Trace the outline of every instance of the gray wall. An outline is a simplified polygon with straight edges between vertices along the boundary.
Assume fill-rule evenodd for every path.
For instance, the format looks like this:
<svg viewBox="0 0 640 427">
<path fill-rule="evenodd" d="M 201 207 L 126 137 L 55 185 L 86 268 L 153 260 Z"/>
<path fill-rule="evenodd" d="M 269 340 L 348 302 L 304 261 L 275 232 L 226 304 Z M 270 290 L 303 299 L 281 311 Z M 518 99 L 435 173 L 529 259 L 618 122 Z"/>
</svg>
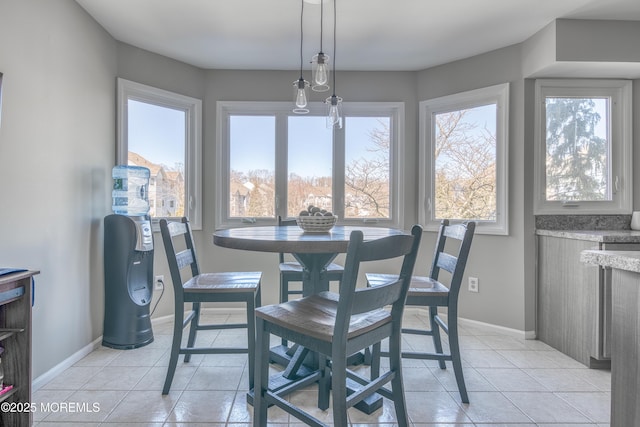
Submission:
<svg viewBox="0 0 640 427">
<path fill-rule="evenodd" d="M 115 41 L 72 0 L 1 0 L 0 5 L 0 69 L 4 74 L 0 137 L 0 266 L 38 269 L 42 273 L 35 277 L 35 305 L 33 309 L 33 360 L 34 378 L 56 365 L 101 335 L 103 314 L 102 218 L 110 209 L 111 170 L 115 157 L 115 80 L 117 60 Z"/>
<path fill-rule="evenodd" d="M 289 100 L 291 83 L 297 76 L 295 72 L 202 70 L 115 41 L 72 0 L 0 0 L 0 71 L 4 72 L 2 123 L 0 127 L 0 240 L 0 265 L 38 269 L 43 272 L 36 278 L 36 304 L 34 308 L 34 377 L 42 375 L 101 336 L 103 309 L 102 217 L 110 213 L 110 172 L 115 160 L 115 81 L 117 76 L 203 99 L 204 112 L 203 175 L 204 227 L 196 236 L 203 269 L 244 269 L 248 266 L 265 272 L 264 302 L 274 302 L 277 285 L 276 259 L 274 254 L 251 254 L 214 247 L 210 241 L 213 230 L 215 137 L 215 102 L 221 100 Z M 419 72 L 338 72 L 338 94 L 350 101 L 402 101 L 406 102 L 405 202 L 404 227 L 410 227 L 417 219 L 417 178 L 418 101 L 510 81 L 509 182 L 510 235 L 506 236 L 477 235 L 469 262 L 468 274 L 480 277 L 480 294 L 461 294 L 461 316 L 522 331 L 531 331 L 535 328 L 534 239 L 530 190 L 532 186 L 532 83 L 521 69 L 530 53 L 525 43 Z M 433 242 L 433 233 L 425 233 L 418 273 L 425 273 Z M 156 237 L 156 274 L 168 274 L 160 242 Z M 166 292 L 155 317 L 172 313 L 172 291 Z M 639 88 L 634 88 L 636 123 L 640 123 Z M 640 194 L 637 175 L 635 195 Z"/>
<path fill-rule="evenodd" d="M 475 235 L 473 244 L 465 275 L 479 277 L 480 293 L 470 293 L 466 291 L 466 281 L 462 288 L 459 304 L 461 316 L 467 318 L 523 331 L 533 331 L 535 323 L 534 311 L 530 301 L 525 300 L 525 284 L 532 287 L 533 258 L 523 256 L 524 248 L 533 245 L 532 217 L 531 210 L 525 211 L 525 192 L 523 124 L 524 90 L 521 69 L 521 46 L 513 46 L 433 68 L 418 73 L 417 90 L 419 100 L 425 100 L 503 83 L 510 82 L 508 167 L 509 205 L 509 236 Z M 433 245 L 433 240 L 427 238 L 423 245 Z"/>
</svg>

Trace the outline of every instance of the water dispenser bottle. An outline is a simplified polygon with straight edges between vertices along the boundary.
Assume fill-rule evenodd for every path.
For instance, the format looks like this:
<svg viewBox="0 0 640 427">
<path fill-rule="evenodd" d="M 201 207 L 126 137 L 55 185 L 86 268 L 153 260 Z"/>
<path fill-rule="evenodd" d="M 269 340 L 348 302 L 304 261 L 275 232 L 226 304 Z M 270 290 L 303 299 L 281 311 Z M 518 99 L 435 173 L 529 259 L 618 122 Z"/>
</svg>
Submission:
<svg viewBox="0 0 640 427">
<path fill-rule="evenodd" d="M 112 203 L 112 209 L 114 213 L 129 216 L 145 216 L 149 211 L 148 188 L 150 175 L 150 171 L 147 167 L 120 165 L 113 168 L 112 173 L 113 180 Z"/>
</svg>

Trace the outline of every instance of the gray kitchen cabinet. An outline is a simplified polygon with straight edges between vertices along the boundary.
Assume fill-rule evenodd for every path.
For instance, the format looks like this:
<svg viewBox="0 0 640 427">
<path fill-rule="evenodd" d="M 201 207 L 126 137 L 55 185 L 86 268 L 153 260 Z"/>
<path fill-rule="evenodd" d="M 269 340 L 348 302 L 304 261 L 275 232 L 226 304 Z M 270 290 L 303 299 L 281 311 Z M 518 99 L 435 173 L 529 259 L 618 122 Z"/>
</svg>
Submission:
<svg viewBox="0 0 640 427">
<path fill-rule="evenodd" d="M 537 338 L 590 368 L 609 368 L 611 355 L 610 335 L 611 331 L 611 270 L 607 268 L 588 266 L 579 261 L 582 250 L 640 250 L 640 233 L 628 231 L 602 232 L 586 231 L 574 232 L 537 230 Z"/>
</svg>

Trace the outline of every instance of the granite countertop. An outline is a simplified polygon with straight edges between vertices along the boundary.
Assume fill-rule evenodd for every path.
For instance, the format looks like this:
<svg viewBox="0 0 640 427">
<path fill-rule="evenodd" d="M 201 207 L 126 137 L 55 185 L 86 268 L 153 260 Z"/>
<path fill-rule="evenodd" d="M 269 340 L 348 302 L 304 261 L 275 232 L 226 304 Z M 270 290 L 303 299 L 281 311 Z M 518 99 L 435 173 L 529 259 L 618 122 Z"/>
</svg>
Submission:
<svg viewBox="0 0 640 427">
<path fill-rule="evenodd" d="M 605 243 L 640 243 L 640 231 L 630 230 L 552 230 L 536 229 L 536 235 L 546 236 L 566 238 L 570 239 L 591 241 Z"/>
<path fill-rule="evenodd" d="M 640 251 L 618 251 L 596 250 L 586 250 L 581 252 L 580 260 L 584 263 L 594 265 L 599 265 L 603 267 L 607 267 L 634 272 L 640 273 Z"/>
</svg>

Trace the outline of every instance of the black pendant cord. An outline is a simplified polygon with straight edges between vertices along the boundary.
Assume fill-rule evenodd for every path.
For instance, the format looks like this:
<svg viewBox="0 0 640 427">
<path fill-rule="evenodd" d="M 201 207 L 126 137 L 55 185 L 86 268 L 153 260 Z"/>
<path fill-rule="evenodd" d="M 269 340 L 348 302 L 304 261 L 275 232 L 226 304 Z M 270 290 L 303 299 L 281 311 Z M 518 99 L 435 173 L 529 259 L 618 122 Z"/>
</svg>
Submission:
<svg viewBox="0 0 640 427">
<path fill-rule="evenodd" d="M 336 26 L 337 28 L 336 21 L 337 14 L 336 11 L 336 1 L 338 0 L 334 0 L 334 14 L 333 43 L 333 97 L 337 96 L 336 95 Z"/>
<path fill-rule="evenodd" d="M 323 54 L 323 8 L 324 0 L 321 0 L 321 8 L 320 27 L 320 54 Z"/>
<path fill-rule="evenodd" d="M 301 4 L 300 25 L 300 80 L 303 80 L 303 24 L 304 4 L 304 0 L 301 0 Z"/>
</svg>

